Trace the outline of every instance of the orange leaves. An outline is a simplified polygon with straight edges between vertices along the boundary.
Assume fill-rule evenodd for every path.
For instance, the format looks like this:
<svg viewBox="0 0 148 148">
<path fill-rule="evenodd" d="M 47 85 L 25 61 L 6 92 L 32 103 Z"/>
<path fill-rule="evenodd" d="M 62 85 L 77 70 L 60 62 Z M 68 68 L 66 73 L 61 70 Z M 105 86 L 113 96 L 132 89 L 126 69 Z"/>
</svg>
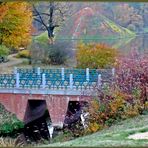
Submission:
<svg viewBox="0 0 148 148">
<path fill-rule="evenodd" d="M 123 103 L 124 101 L 121 99 L 117 99 L 115 100 L 110 103 L 110 108 L 112 113 L 117 113 L 118 109 L 123 107 L 124 106 Z"/>
<path fill-rule="evenodd" d="M 94 122 L 95 123 L 90 123 L 88 131 L 93 133 L 101 129 L 101 126 Z"/>
<path fill-rule="evenodd" d="M 97 99 L 95 99 L 90 102 L 89 103 L 89 112 L 90 114 L 88 128 L 88 132 L 92 133 L 97 131 L 107 126 L 108 126 L 112 125 L 115 121 L 128 118 L 131 117 L 133 117 L 137 115 L 144 109 L 143 106 L 145 104 L 139 104 L 138 100 L 134 100 L 136 99 L 132 97 L 125 93 L 121 91 L 116 89 L 117 90 L 110 90 L 111 92 L 110 98 L 112 98 L 111 100 L 107 100 L 109 99 L 107 95 L 103 94 L 106 99 L 102 100 L 99 99 L 101 96 Z M 130 102 L 126 99 L 128 98 L 132 99 Z M 134 103 L 133 105 L 133 101 L 137 101 Z"/>
<path fill-rule="evenodd" d="M 0 24 L 0 29 L 1 31 L 0 36 L 0 40 L 3 42 L 0 44 L 4 44 L 9 47 L 19 48 L 21 46 L 27 46 L 27 45 L 31 40 L 31 36 L 32 18 L 32 13 L 29 4 L 26 2 L 7 2 L 6 4 L 5 2 L 5 7 L 7 7 L 7 12 L 3 18 L 3 20 Z"/>
<path fill-rule="evenodd" d="M 0 24 L 2 22 L 3 18 L 6 14 L 8 10 L 8 9 L 7 5 L 1 4 L 0 7 Z"/>
<path fill-rule="evenodd" d="M 77 62 L 77 67 L 82 68 L 88 68 L 86 67 L 93 68 L 105 68 L 109 67 L 113 65 L 115 61 L 115 57 L 116 57 L 118 53 L 117 50 L 110 47 L 104 44 L 92 43 L 88 44 L 80 43 L 77 45 L 77 49 L 78 49 L 76 54 Z"/>
</svg>

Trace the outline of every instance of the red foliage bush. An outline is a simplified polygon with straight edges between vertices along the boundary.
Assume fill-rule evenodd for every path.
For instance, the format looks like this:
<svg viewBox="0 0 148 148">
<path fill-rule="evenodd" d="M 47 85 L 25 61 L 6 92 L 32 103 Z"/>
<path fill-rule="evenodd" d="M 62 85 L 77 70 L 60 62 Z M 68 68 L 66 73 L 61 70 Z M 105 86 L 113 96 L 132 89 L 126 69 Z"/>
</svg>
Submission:
<svg viewBox="0 0 148 148">
<path fill-rule="evenodd" d="M 138 95 L 141 95 L 139 96 L 140 101 L 144 103 L 147 101 L 148 97 L 148 54 L 142 55 L 141 55 L 137 52 L 136 51 L 132 51 L 129 55 L 129 56 L 120 57 L 117 61 L 116 70 L 116 74 L 115 83 L 120 89 L 122 91 L 134 97 Z M 138 92 L 139 90 L 139 94 L 137 94 Z"/>
<path fill-rule="evenodd" d="M 114 79 L 114 82 L 107 90 L 101 89 L 98 90 L 98 95 L 96 99 L 91 102 L 90 101 L 89 110 L 90 116 L 88 130 L 89 133 L 95 132 L 100 129 L 106 126 L 109 126 L 116 121 L 123 119 L 124 119 L 135 116 L 142 113 L 144 110 L 148 109 L 148 56 L 147 54 L 143 55 L 137 54 L 139 53 L 135 51 L 128 55 L 130 56 L 123 56 L 117 59 L 116 64 L 116 71 Z"/>
</svg>

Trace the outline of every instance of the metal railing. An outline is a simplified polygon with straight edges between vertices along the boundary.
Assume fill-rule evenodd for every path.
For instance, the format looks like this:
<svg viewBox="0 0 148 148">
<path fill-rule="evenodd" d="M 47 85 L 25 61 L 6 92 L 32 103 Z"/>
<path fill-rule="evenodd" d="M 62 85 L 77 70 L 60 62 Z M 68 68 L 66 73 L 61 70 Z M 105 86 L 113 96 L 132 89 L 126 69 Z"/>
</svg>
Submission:
<svg viewBox="0 0 148 148">
<path fill-rule="evenodd" d="M 92 69 L 87 68 L 85 69 L 68 69 L 64 68 L 54 69 L 41 69 L 40 67 L 29 69 L 27 69 L 17 68 L 15 66 L 13 74 L 1 74 L 0 77 L 0 88 L 20 88 L 26 89 L 24 88 L 35 89 L 59 89 L 63 90 L 66 89 L 73 89 L 77 90 L 82 89 L 93 89 L 97 87 L 102 85 L 102 83 L 110 81 L 115 72 L 115 69 L 104 69 L 106 70 Z"/>
</svg>

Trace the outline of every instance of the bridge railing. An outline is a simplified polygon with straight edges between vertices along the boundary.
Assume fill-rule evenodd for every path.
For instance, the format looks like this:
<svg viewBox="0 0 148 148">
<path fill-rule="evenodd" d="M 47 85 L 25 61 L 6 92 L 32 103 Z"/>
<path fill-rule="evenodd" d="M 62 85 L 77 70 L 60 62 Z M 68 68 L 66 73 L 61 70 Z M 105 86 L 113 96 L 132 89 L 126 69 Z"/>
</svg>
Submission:
<svg viewBox="0 0 148 148">
<path fill-rule="evenodd" d="M 112 77 L 114 74 L 114 69 L 99 70 L 93 69 L 67 69 L 63 68 L 59 69 L 42 69 L 38 67 L 38 68 L 27 69 L 15 68 L 14 70 L 14 74 L 6 74 L 0 75 L 0 88 L 23 88 L 42 89 L 40 88 L 47 89 L 63 89 L 61 90 L 68 89 L 93 89 L 101 85 L 101 83 L 105 82 L 109 82 Z"/>
<path fill-rule="evenodd" d="M 14 74 L 0 74 L 0 88 L 14 88 L 16 85 L 16 79 Z"/>
</svg>

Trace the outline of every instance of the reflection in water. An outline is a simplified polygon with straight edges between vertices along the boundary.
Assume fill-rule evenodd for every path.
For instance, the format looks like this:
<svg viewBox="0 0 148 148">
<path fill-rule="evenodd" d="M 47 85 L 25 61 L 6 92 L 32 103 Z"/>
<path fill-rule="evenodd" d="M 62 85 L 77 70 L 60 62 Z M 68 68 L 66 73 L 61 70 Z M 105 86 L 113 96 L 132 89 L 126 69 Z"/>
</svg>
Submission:
<svg viewBox="0 0 148 148">
<path fill-rule="evenodd" d="M 85 43 L 93 43 L 91 42 L 100 43 L 105 43 L 113 47 L 123 52 L 121 53 L 128 54 L 131 50 L 135 49 L 141 53 L 148 53 L 148 34 L 144 34 L 146 35 L 140 35 L 133 38 L 128 38 L 116 39 L 101 39 L 101 38 L 93 40 L 84 40 Z M 44 46 L 41 44 L 36 44 L 34 43 L 31 49 L 32 49 L 32 62 L 38 64 L 40 64 L 37 62 L 41 61 L 40 63 L 47 61 L 48 57 L 49 48 L 48 45 Z M 73 50 L 74 49 L 76 49 L 76 46 L 79 41 L 80 43 L 80 40 L 58 40 L 58 41 L 67 45 L 68 47 L 68 49 L 72 49 L 72 50 L 68 50 L 72 52 L 71 53 L 70 55 L 71 59 L 75 59 L 75 50 Z"/>
<path fill-rule="evenodd" d="M 142 35 L 138 36 L 131 40 L 129 43 L 125 44 L 124 44 L 118 48 L 123 49 L 121 50 L 127 52 L 134 49 L 135 49 L 141 53 L 143 53 L 148 52 L 148 35 Z"/>
<path fill-rule="evenodd" d="M 140 35 L 132 38 L 128 38 L 114 39 L 99 39 L 94 41 L 94 40 L 85 41 L 88 43 L 89 42 L 104 43 L 105 43 L 112 46 L 113 47 L 119 49 L 124 53 L 128 53 L 130 51 L 134 49 L 138 50 L 141 54 L 142 53 L 148 52 L 148 34 L 144 34 L 146 35 Z"/>
</svg>

